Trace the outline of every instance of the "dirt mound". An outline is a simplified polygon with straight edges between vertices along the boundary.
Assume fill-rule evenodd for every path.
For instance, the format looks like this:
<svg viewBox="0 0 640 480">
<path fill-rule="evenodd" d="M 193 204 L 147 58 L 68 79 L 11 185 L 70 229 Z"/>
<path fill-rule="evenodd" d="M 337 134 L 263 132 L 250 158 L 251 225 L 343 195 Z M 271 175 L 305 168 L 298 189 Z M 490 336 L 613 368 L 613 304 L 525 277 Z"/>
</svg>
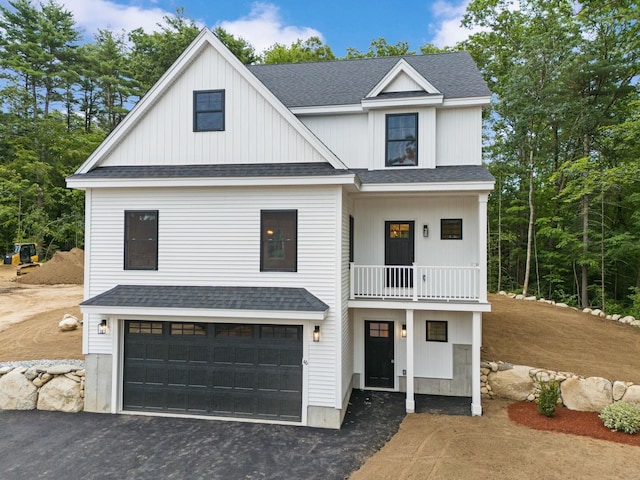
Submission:
<svg viewBox="0 0 640 480">
<path fill-rule="evenodd" d="M 50 260 L 38 268 L 25 275 L 18 277 L 15 282 L 26 284 L 55 285 L 56 284 L 83 284 L 84 276 L 84 250 L 75 248 L 68 252 L 62 251 L 57 251 Z"/>
</svg>

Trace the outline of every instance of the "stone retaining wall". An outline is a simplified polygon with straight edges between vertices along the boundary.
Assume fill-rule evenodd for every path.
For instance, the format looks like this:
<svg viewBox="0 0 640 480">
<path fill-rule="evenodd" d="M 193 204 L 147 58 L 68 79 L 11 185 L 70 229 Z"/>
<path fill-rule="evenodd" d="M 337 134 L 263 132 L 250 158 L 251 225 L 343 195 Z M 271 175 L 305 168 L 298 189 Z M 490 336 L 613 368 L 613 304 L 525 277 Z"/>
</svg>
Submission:
<svg viewBox="0 0 640 480">
<path fill-rule="evenodd" d="M 83 410 L 84 404 L 85 371 L 83 367 L 69 365 L 37 366 L 28 367 L 0 367 L 0 410 L 41 410 L 71 412 L 78 412 Z"/>
<path fill-rule="evenodd" d="M 502 362 L 481 362 L 481 391 L 483 398 L 502 398 L 520 401 L 536 402 L 540 392 L 540 383 L 555 380 L 559 383 L 560 395 L 559 403 L 572 410 L 600 412 L 605 406 L 616 401 L 623 401 L 640 405 L 640 385 L 635 385 L 631 382 L 613 381 L 599 377 L 582 377 L 569 372 L 558 372 L 526 366 L 514 365 Z"/>
</svg>

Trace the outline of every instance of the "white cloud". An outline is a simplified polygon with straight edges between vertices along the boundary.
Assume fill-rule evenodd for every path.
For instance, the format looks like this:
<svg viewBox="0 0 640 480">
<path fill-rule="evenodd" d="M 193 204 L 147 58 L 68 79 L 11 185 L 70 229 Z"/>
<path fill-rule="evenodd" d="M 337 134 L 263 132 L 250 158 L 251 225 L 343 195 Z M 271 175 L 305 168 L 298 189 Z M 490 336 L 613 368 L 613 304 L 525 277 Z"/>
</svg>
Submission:
<svg viewBox="0 0 640 480">
<path fill-rule="evenodd" d="M 60 0 L 60 4 L 73 13 L 77 24 L 84 30 L 87 37 L 92 37 L 100 29 L 106 29 L 118 32 L 123 30 L 127 32 L 140 27 L 149 32 L 158 30 L 158 23 L 162 23 L 163 16 L 170 15 L 175 12 L 168 12 L 160 8 L 142 8 L 137 6 L 117 4 L 106 0 Z"/>
<path fill-rule="evenodd" d="M 237 20 L 220 22 L 219 26 L 234 36 L 243 38 L 254 47 L 257 53 L 261 53 L 266 49 L 277 43 L 289 45 L 299 39 L 305 40 L 312 36 L 316 36 L 322 39 L 322 34 L 318 31 L 309 27 L 288 26 L 284 24 L 277 5 L 257 2 L 252 4 L 251 10 L 249 14 Z"/>
<path fill-rule="evenodd" d="M 473 34 L 481 31 L 482 29 L 478 27 L 468 29 L 461 26 L 461 21 L 471 0 L 464 0 L 457 4 L 451 1 L 439 0 L 432 5 L 433 16 L 439 23 L 433 27 L 436 31 L 432 41 L 437 47 L 451 46 L 466 39 Z"/>
</svg>

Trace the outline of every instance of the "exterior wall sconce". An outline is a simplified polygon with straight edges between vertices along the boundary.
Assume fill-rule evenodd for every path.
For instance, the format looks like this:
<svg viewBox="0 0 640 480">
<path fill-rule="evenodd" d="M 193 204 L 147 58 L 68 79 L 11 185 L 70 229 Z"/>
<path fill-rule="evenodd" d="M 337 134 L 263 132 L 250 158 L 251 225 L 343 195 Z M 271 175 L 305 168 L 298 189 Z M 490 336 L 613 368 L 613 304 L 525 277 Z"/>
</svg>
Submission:
<svg viewBox="0 0 640 480">
<path fill-rule="evenodd" d="M 423 227 L 423 237 L 427 238 L 429 235 L 429 228 L 427 224 L 424 224 Z"/>
<path fill-rule="evenodd" d="M 99 325 L 98 326 L 98 334 L 102 334 L 101 335 L 108 333 L 109 329 L 107 323 L 107 319 L 102 319 Z"/>
<path fill-rule="evenodd" d="M 402 324 L 401 331 L 401 336 L 402 338 L 406 338 L 407 336 L 407 331 L 406 324 Z"/>
<path fill-rule="evenodd" d="M 314 328 L 313 335 L 313 342 L 319 342 L 320 340 L 320 326 L 316 325 Z"/>
</svg>

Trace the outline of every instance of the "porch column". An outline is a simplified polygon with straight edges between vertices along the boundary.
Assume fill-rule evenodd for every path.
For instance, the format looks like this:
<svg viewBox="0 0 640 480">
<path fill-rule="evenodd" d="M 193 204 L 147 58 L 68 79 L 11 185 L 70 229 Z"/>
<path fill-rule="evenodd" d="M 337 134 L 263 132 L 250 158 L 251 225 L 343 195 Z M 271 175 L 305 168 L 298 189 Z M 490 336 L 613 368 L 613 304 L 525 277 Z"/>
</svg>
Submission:
<svg viewBox="0 0 640 480">
<path fill-rule="evenodd" d="M 487 302 L 487 208 L 488 194 L 480 194 L 478 200 L 478 219 L 479 237 L 478 246 L 479 250 L 478 255 L 479 255 L 478 260 L 480 269 L 479 274 L 478 293 L 480 302 Z"/>
<path fill-rule="evenodd" d="M 482 312 L 473 312 L 472 323 L 472 392 L 471 412 L 473 416 L 478 416 L 482 415 L 480 371 L 481 355 L 480 351 L 482 340 Z"/>
<path fill-rule="evenodd" d="M 407 329 L 406 348 L 407 365 L 406 384 L 406 413 L 415 413 L 414 384 L 414 310 L 406 310 L 405 315 L 405 320 Z"/>
</svg>

